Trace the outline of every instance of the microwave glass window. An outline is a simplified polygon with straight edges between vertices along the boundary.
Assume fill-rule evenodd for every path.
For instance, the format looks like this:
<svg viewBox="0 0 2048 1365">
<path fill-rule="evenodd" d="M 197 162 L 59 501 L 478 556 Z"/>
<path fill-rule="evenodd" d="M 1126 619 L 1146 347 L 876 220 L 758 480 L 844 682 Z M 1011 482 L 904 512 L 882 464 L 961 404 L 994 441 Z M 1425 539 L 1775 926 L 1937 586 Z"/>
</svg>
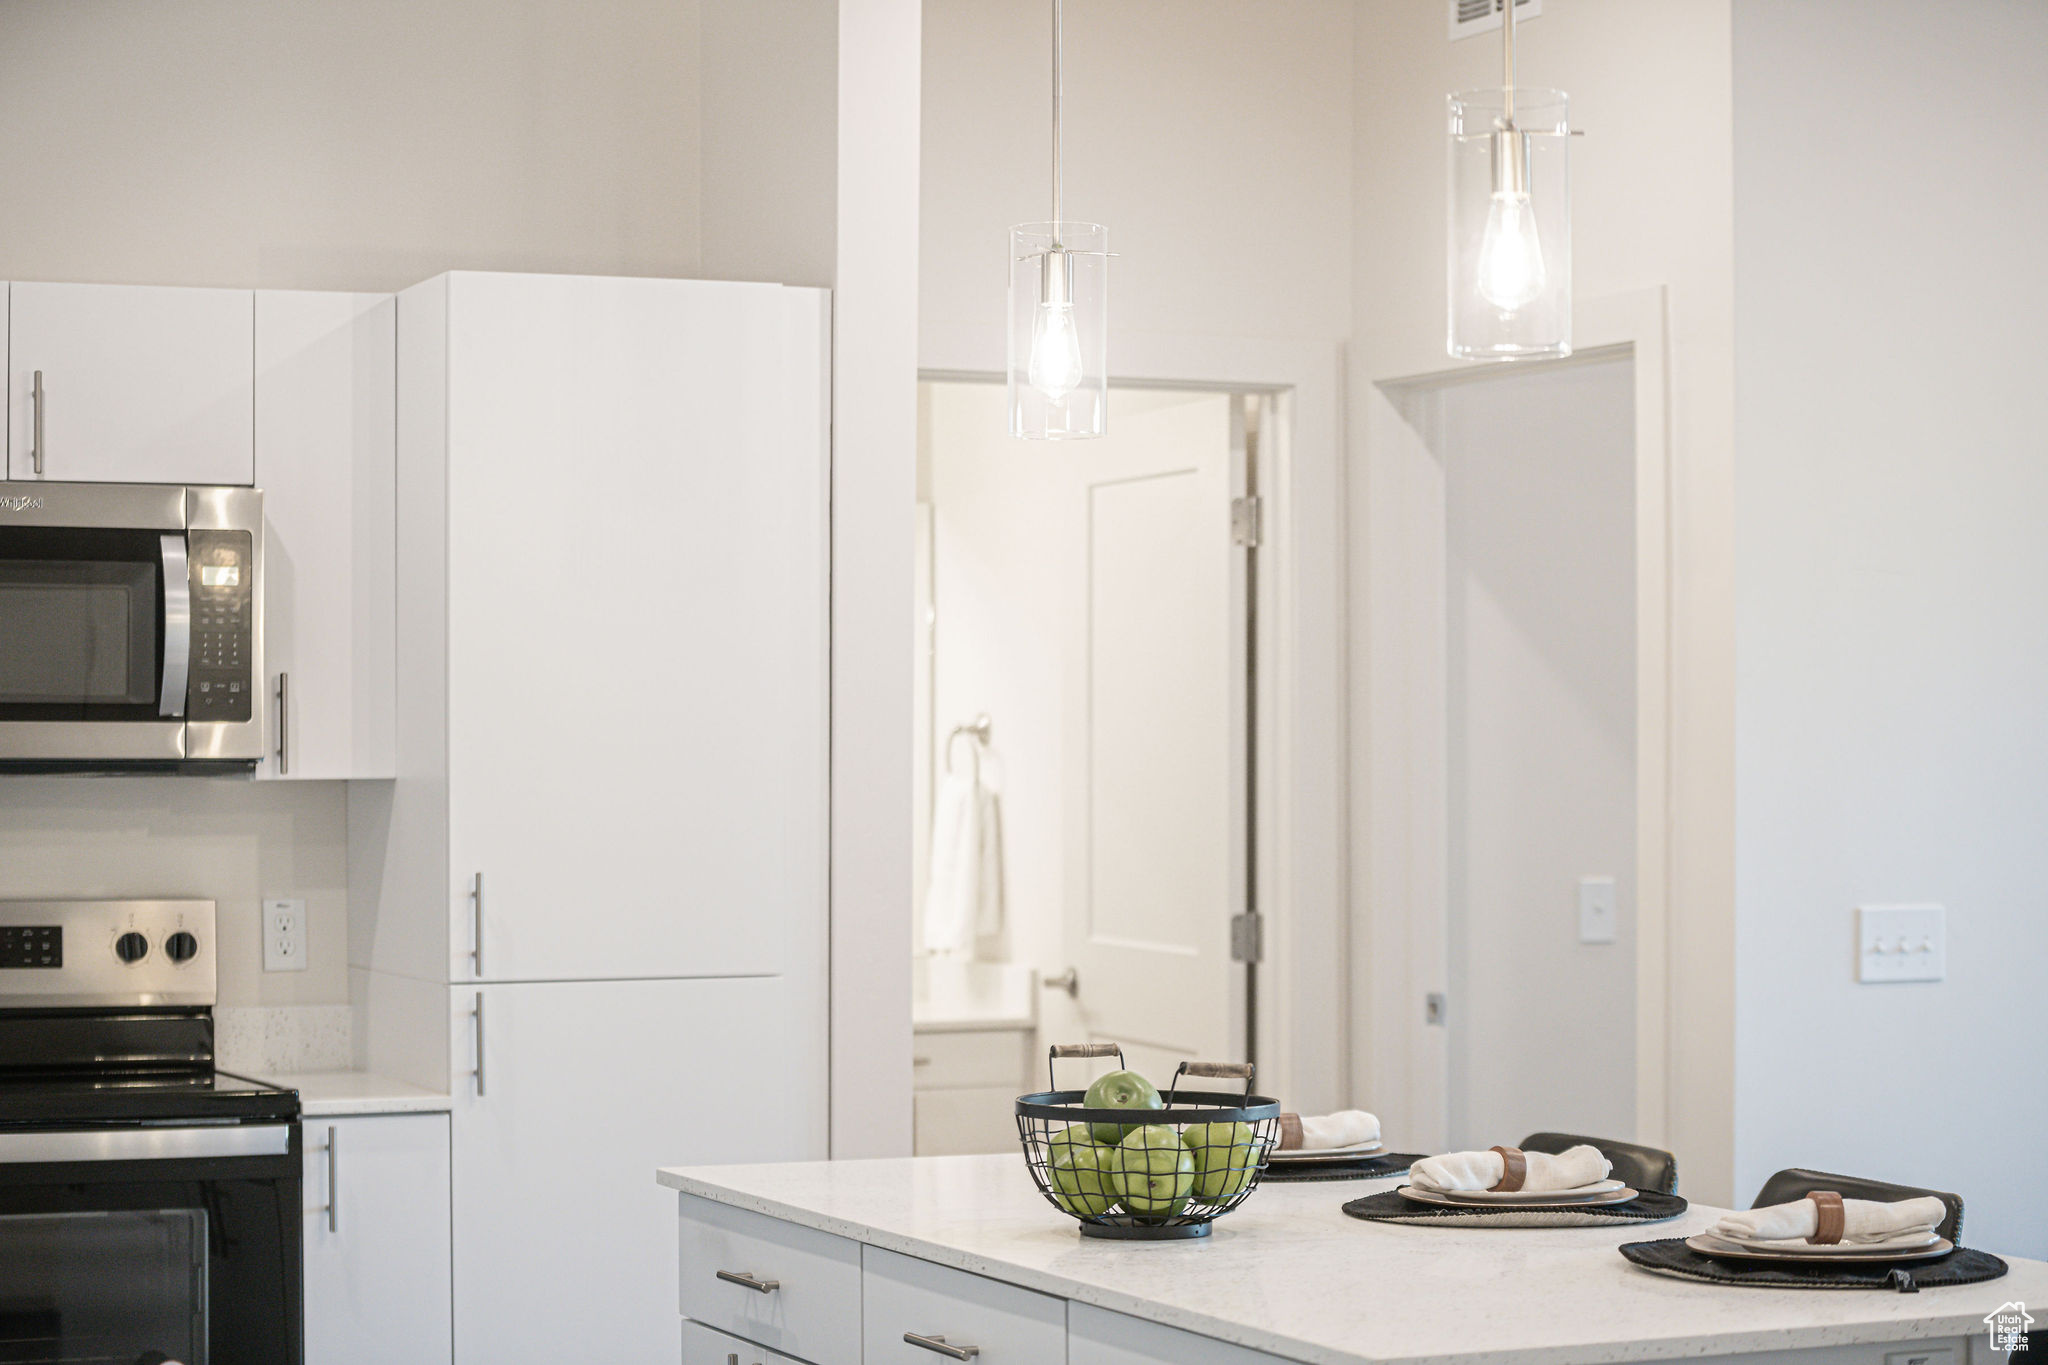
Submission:
<svg viewBox="0 0 2048 1365">
<path fill-rule="evenodd" d="M 171 1361 L 204 1365 L 208 1355 L 208 1254 L 206 1209 L 42 1213 L 0 1217 L 0 1361 Z"/>
<path fill-rule="evenodd" d="M 0 704 L 145 705 L 155 699 L 158 667 L 159 570 L 148 561 L 0 560 Z"/>
</svg>

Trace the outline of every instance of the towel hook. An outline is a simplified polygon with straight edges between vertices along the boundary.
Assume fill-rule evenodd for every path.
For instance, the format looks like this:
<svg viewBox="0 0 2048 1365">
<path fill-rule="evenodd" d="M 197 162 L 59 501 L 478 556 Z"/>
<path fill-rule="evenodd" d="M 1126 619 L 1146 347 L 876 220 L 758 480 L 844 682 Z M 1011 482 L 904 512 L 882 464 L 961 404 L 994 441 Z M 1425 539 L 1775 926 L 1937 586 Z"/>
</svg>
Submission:
<svg viewBox="0 0 2048 1365">
<path fill-rule="evenodd" d="M 948 735 L 945 752 L 946 771 L 950 776 L 953 771 L 954 742 L 965 735 L 973 741 L 970 751 L 974 781 L 977 787 L 980 782 L 980 763 L 982 747 L 989 742 L 992 726 L 991 717 L 984 712 L 977 715 L 973 722 L 956 725 Z"/>
</svg>

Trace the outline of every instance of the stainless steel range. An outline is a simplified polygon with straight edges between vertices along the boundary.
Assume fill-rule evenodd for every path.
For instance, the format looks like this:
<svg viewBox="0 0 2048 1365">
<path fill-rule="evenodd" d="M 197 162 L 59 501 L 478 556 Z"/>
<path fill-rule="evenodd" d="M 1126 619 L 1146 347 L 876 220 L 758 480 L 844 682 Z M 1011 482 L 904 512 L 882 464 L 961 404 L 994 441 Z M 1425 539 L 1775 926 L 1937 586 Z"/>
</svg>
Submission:
<svg viewBox="0 0 2048 1365">
<path fill-rule="evenodd" d="M 215 1069 L 215 905 L 211 901 L 0 901 L 0 1361 L 142 1365 L 298 1365 L 302 1362 L 301 1137 L 297 1094 Z"/>
</svg>

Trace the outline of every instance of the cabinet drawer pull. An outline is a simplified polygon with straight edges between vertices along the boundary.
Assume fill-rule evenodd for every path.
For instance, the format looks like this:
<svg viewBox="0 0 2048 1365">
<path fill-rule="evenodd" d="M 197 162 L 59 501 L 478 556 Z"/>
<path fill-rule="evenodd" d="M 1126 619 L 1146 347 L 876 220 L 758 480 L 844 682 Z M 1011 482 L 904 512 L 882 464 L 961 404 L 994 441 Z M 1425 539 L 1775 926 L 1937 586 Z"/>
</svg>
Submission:
<svg viewBox="0 0 2048 1365">
<path fill-rule="evenodd" d="M 758 1279 L 748 1272 L 731 1272 L 719 1269 L 715 1273 L 717 1279 L 744 1287 L 762 1294 L 767 1294 L 779 1288 L 779 1281 Z"/>
<path fill-rule="evenodd" d="M 33 372 L 31 399 L 32 403 L 32 440 L 31 449 L 33 473 L 40 478 L 44 472 L 45 443 L 44 436 L 44 404 L 43 373 L 38 370 Z"/>
<path fill-rule="evenodd" d="M 967 1361 L 979 1356 L 978 1346 L 949 1344 L 943 1335 L 926 1336 L 907 1332 L 903 1335 L 905 1342 L 958 1361 Z"/>
<path fill-rule="evenodd" d="M 279 776 L 289 775 L 289 720 L 288 697 L 288 672 L 280 671 L 276 692 L 278 708 L 278 742 L 276 750 Z"/>
<path fill-rule="evenodd" d="M 329 1126 L 326 1147 L 326 1158 L 328 1185 L 328 1201 L 325 1210 L 329 1233 L 338 1233 L 338 1156 L 337 1152 L 338 1130 L 333 1126 Z"/>
</svg>

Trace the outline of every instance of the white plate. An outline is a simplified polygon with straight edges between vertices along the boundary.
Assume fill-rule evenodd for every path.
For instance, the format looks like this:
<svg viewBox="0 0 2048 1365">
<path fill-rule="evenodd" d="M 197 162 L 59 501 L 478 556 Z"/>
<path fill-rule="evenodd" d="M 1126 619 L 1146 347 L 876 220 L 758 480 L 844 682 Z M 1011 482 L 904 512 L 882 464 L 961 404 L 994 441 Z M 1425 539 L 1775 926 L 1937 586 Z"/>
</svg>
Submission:
<svg viewBox="0 0 2048 1365">
<path fill-rule="evenodd" d="M 1698 1235 L 1724 1247 L 1740 1251 L 1801 1258 L 1843 1256 L 1881 1257 L 1893 1253 L 1922 1251 L 1943 1240 L 1936 1231 L 1931 1230 L 1920 1236 L 1878 1244 L 1814 1244 L 1801 1239 L 1767 1240 L 1754 1241 L 1727 1237 L 1709 1232 Z"/>
<path fill-rule="evenodd" d="M 1507 1205 L 1588 1202 L 1628 1188 L 1622 1180 L 1609 1178 L 1584 1186 L 1566 1190 L 1532 1191 L 1526 1189 L 1513 1191 L 1473 1190 L 1440 1192 L 1455 1202 L 1494 1205 Z M 1635 1197 L 1632 1190 L 1629 1197 Z"/>
<path fill-rule="evenodd" d="M 1931 1241 L 1909 1245 L 1863 1246 L 1821 1245 L 1782 1242 L 1764 1243 L 1744 1243 L 1704 1233 L 1686 1239 L 1686 1246 L 1701 1254 L 1720 1259 L 1827 1265 L 1883 1264 L 1892 1262 L 1926 1260 L 1945 1255 L 1954 1250 L 1954 1244 L 1936 1234 L 1930 1234 Z"/>
<path fill-rule="evenodd" d="M 1339 1148 L 1304 1150 L 1274 1150 L 1269 1155 L 1269 1159 L 1276 1162 L 1304 1162 L 1357 1160 L 1377 1155 L 1385 1151 L 1384 1141 L 1377 1140 L 1370 1143 L 1360 1144 Z"/>
<path fill-rule="evenodd" d="M 1441 1192 L 1408 1185 L 1401 1185 L 1396 1192 L 1410 1201 L 1438 1206 L 1476 1210 L 1481 1208 L 1552 1209 L 1594 1208 L 1628 1202 L 1638 1197 L 1639 1192 L 1616 1180 L 1609 1180 L 1582 1189 L 1556 1192 Z M 1473 1194 L 1486 1194 L 1488 1199 L 1474 1199 Z"/>
</svg>

